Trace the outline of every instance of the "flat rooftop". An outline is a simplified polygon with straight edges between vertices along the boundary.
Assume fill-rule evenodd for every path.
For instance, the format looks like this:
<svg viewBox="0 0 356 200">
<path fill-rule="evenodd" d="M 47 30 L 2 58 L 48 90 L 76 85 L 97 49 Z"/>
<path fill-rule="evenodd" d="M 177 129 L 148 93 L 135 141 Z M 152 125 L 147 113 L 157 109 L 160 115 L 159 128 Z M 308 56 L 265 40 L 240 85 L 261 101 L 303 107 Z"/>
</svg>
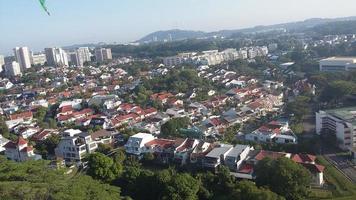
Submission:
<svg viewBox="0 0 356 200">
<path fill-rule="evenodd" d="M 345 108 L 333 109 L 329 110 L 325 110 L 325 112 L 338 118 L 345 121 L 350 123 L 354 125 L 356 125 L 356 107 L 347 107 Z"/>
<path fill-rule="evenodd" d="M 328 58 L 320 60 L 323 61 L 336 61 L 351 62 L 356 63 L 356 57 L 330 57 Z"/>
</svg>

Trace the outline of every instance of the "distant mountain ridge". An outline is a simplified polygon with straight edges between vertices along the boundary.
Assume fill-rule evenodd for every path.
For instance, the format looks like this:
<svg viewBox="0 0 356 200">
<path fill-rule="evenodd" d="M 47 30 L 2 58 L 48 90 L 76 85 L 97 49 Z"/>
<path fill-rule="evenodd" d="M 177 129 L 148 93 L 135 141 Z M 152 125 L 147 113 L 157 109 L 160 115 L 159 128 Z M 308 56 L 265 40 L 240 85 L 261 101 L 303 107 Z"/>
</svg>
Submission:
<svg viewBox="0 0 356 200">
<path fill-rule="evenodd" d="M 214 32 L 209 32 L 188 30 L 172 29 L 174 30 L 159 31 L 151 33 L 146 36 L 135 42 L 142 43 L 160 42 L 171 41 L 176 41 L 188 39 L 208 38 L 213 37 L 230 37 L 234 34 L 241 33 L 250 33 L 264 31 L 280 29 L 293 30 L 297 30 L 302 29 L 304 30 L 312 28 L 316 26 L 332 22 L 345 21 L 356 20 L 356 16 L 350 16 L 352 17 L 334 18 L 315 18 L 309 19 L 302 21 L 286 23 L 277 24 L 264 26 L 257 26 L 249 28 L 240 29 L 232 30 L 222 30 Z"/>
</svg>

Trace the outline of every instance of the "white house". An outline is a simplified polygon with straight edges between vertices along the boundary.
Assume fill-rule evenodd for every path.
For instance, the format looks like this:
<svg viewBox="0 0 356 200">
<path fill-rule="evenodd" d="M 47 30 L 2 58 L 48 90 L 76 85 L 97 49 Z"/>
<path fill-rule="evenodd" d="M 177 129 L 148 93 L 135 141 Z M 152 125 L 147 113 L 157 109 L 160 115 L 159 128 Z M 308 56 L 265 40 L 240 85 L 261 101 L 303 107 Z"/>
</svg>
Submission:
<svg viewBox="0 0 356 200">
<path fill-rule="evenodd" d="M 155 139 L 155 138 L 152 134 L 142 133 L 138 133 L 130 137 L 125 145 L 125 149 L 126 153 L 135 155 L 139 156 L 144 153 L 146 152 L 145 144 Z"/>
<path fill-rule="evenodd" d="M 80 163 L 84 157 L 86 155 L 85 154 L 94 152 L 97 148 L 98 147 L 97 142 L 92 139 L 91 135 L 88 134 L 80 131 L 80 130 L 69 129 L 62 133 L 63 137 L 62 137 L 60 142 L 55 150 L 55 153 L 57 157 L 61 157 L 67 162 L 73 162 Z"/>
<path fill-rule="evenodd" d="M 8 142 L 4 147 L 5 147 L 5 155 L 8 159 L 20 162 L 28 160 L 37 160 L 41 159 L 41 156 L 33 153 L 34 150 L 32 146 L 28 146 L 28 142 L 20 136 L 16 142 L 12 141 Z"/>
<path fill-rule="evenodd" d="M 237 171 L 242 163 L 246 158 L 250 151 L 254 148 L 247 145 L 236 145 L 227 155 L 225 159 L 225 163 L 224 164 L 229 167 L 229 169 L 233 171 Z"/>
</svg>

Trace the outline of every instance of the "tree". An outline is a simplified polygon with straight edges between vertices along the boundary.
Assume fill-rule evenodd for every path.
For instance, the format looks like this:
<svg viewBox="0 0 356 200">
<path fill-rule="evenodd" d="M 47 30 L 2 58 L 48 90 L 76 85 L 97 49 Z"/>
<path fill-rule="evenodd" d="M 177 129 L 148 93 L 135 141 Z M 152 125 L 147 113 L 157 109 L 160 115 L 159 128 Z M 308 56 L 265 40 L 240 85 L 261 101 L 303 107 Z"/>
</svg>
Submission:
<svg viewBox="0 0 356 200">
<path fill-rule="evenodd" d="M 111 158 L 104 155 L 105 154 L 98 153 L 94 153 L 89 155 L 88 160 L 88 174 L 94 178 L 97 179 L 102 180 L 106 182 L 110 182 L 119 177 L 122 172 L 122 167 L 121 163 L 114 162 Z"/>
<path fill-rule="evenodd" d="M 189 118 L 183 117 L 185 118 L 174 118 L 170 120 L 161 126 L 161 131 L 162 137 L 179 137 L 180 135 L 180 134 L 179 130 L 182 128 L 187 128 L 190 123 L 190 122 Z"/>
<path fill-rule="evenodd" d="M 255 169 L 256 177 L 256 184 L 259 186 L 266 186 L 270 188 L 274 192 L 285 197 L 286 199 L 297 200 L 305 199 L 308 195 L 308 188 L 310 184 L 311 180 L 311 176 L 309 172 L 302 166 L 287 158 L 282 157 L 276 160 L 272 160 L 268 158 L 266 158 L 258 163 Z"/>
<path fill-rule="evenodd" d="M 0 132 L 2 135 L 4 137 L 9 139 L 10 135 L 10 134 L 9 130 L 5 122 L 3 117 L 1 115 L 0 118 Z"/>
<path fill-rule="evenodd" d="M 47 158 L 48 155 L 54 155 L 55 153 L 55 149 L 59 143 L 61 139 L 61 136 L 57 135 L 51 135 L 43 141 L 41 141 L 37 142 L 35 148 L 43 157 Z"/>
<path fill-rule="evenodd" d="M 104 144 L 100 143 L 99 145 L 98 143 L 98 147 L 97 152 L 104 154 L 108 154 L 111 150 L 112 151 L 113 148 L 109 145 L 108 144 Z"/>
<path fill-rule="evenodd" d="M 308 114 L 309 110 L 309 107 L 310 97 L 304 96 L 297 96 L 294 101 L 287 104 L 286 111 L 289 114 L 294 114 L 295 119 L 299 122 L 300 121 L 302 121 L 305 115 Z"/>
<path fill-rule="evenodd" d="M 63 170 L 54 170 L 48 167 L 49 162 L 43 160 L 37 161 L 16 162 L 10 161 L 5 158 L 0 156 L 0 199 L 11 199 L 16 200 L 29 199 L 44 200 L 48 199 L 59 200 L 69 200 L 74 199 L 83 200 L 88 199 L 99 200 L 103 199 L 106 200 L 120 200 L 120 188 L 101 183 L 98 181 L 94 180 L 89 176 L 78 174 L 74 177 L 71 173 L 67 175 Z"/>
<path fill-rule="evenodd" d="M 244 200 L 283 200 L 284 198 L 269 190 L 265 188 L 258 188 L 253 182 L 249 181 L 242 181 L 237 184 L 233 190 L 231 195 L 231 199 Z"/>
<path fill-rule="evenodd" d="M 44 107 L 40 106 L 41 107 L 37 108 L 36 113 L 35 111 L 34 118 L 35 118 L 40 122 L 44 122 L 48 109 Z"/>
<path fill-rule="evenodd" d="M 173 200 L 184 200 L 188 199 L 193 200 L 198 199 L 198 194 L 197 196 L 200 187 L 200 183 L 190 175 L 186 173 L 182 173 L 184 174 L 178 174 L 171 178 L 170 182 L 168 184 L 167 190 L 165 195 L 162 199 Z"/>
<path fill-rule="evenodd" d="M 339 80 L 331 82 L 327 87 L 325 87 L 320 96 L 321 101 L 328 102 L 333 102 L 337 103 L 344 99 L 346 95 L 352 94 L 356 89 L 356 84 L 352 82 L 348 81 L 340 80 Z"/>
</svg>

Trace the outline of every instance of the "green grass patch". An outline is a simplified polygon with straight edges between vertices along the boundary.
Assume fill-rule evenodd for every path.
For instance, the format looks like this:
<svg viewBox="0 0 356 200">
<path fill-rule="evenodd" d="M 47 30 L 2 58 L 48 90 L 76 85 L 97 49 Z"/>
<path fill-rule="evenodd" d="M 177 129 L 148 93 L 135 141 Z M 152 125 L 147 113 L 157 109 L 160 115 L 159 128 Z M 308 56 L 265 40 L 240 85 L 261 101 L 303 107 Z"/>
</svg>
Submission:
<svg viewBox="0 0 356 200">
<path fill-rule="evenodd" d="M 324 177 L 327 183 L 328 189 L 332 194 L 332 198 L 330 199 L 338 199 L 338 197 L 343 197 L 339 199 L 341 200 L 356 199 L 356 185 L 354 184 L 350 181 L 341 173 L 329 162 L 323 157 L 318 155 L 317 162 L 326 167 L 324 173 Z M 314 195 L 321 195 L 317 197 L 321 198 L 319 199 L 325 198 L 329 198 L 327 197 L 322 197 L 326 194 L 324 193 L 319 191 L 315 191 Z"/>
</svg>

